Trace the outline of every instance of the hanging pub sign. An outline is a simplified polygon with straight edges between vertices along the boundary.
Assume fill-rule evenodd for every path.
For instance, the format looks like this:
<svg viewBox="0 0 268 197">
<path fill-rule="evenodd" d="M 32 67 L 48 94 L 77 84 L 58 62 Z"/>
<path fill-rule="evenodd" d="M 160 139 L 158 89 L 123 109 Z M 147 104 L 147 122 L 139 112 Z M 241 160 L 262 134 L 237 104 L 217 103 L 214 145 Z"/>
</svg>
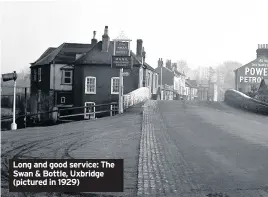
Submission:
<svg viewBox="0 0 268 197">
<path fill-rule="evenodd" d="M 128 56 L 129 54 L 129 42 L 116 41 L 115 44 L 115 55 L 118 56 Z"/>
<path fill-rule="evenodd" d="M 132 57 L 130 56 L 112 56 L 112 68 L 118 68 L 131 69 L 132 67 Z"/>
</svg>

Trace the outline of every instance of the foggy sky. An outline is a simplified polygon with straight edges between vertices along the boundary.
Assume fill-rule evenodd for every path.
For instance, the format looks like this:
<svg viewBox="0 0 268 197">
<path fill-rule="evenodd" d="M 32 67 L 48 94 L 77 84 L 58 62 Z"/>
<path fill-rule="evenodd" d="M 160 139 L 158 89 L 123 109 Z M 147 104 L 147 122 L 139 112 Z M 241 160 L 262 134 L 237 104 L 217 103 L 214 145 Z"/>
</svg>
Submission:
<svg viewBox="0 0 268 197">
<path fill-rule="evenodd" d="M 1 68 L 3 72 L 19 71 L 30 66 L 48 47 L 57 47 L 64 42 L 85 43 L 90 43 L 95 29 L 97 33 L 96 39 L 100 40 L 104 30 L 104 26 L 109 26 L 109 35 L 112 40 L 123 30 L 127 36 L 132 39 L 131 48 L 136 53 L 136 40 L 142 38 L 147 55 L 147 61 L 152 67 L 156 67 L 158 58 L 171 59 L 175 62 L 182 59 L 187 61 L 190 67 L 205 66 L 216 66 L 226 60 L 232 60 L 245 64 L 256 58 L 257 44 L 268 44 L 268 38 L 267 12 L 268 0 L 250 0 L 246 1 L 240 0 L 167 0 L 163 1 L 141 0 L 108 0 L 66 1 L 60 0 L 58 1 L 30 1 L 26 2 L 16 1 L 0 2 L 0 12 L 2 16 L 0 31 L 1 35 Z"/>
</svg>

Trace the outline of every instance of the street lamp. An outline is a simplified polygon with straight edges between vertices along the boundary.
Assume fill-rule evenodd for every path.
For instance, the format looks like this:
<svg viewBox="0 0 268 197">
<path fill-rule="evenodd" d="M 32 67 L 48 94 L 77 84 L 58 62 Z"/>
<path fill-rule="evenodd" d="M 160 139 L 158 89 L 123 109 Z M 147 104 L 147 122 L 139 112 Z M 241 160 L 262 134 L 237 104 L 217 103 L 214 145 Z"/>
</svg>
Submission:
<svg viewBox="0 0 268 197">
<path fill-rule="evenodd" d="M 3 82 L 10 81 L 10 80 L 14 80 L 14 85 L 13 100 L 13 121 L 11 125 L 11 130 L 17 130 L 17 125 L 15 121 L 16 107 L 16 84 L 17 74 L 15 70 L 13 73 L 2 74 L 2 78 Z"/>
</svg>

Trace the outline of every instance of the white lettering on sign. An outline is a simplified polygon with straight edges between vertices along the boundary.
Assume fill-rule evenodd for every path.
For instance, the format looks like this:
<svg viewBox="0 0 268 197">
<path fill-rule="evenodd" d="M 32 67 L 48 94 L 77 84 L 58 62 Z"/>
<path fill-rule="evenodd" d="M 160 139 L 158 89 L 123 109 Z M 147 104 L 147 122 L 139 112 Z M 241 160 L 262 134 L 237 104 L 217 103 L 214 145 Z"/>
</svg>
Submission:
<svg viewBox="0 0 268 197">
<path fill-rule="evenodd" d="M 262 77 L 254 77 L 240 76 L 240 81 L 239 79 L 240 82 L 251 83 L 260 83 L 262 79 Z"/>
<path fill-rule="evenodd" d="M 268 76 L 268 68 L 262 68 L 256 67 L 258 68 L 252 68 L 246 67 L 245 70 L 245 75 L 253 75 L 264 76 Z"/>
</svg>

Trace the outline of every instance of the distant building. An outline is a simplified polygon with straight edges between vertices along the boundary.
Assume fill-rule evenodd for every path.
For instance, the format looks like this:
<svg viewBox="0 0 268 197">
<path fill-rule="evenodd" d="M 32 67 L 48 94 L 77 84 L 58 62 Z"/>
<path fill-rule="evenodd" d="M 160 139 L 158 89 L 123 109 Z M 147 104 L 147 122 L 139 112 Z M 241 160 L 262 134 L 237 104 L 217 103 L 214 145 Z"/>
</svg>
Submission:
<svg viewBox="0 0 268 197">
<path fill-rule="evenodd" d="M 261 83 L 262 79 L 268 79 L 268 44 L 259 44 L 257 49 L 256 51 L 257 55 L 256 59 L 235 70 L 235 89 L 241 92 L 245 93 L 250 92 L 253 88 L 254 87 L 259 87 L 260 83 Z"/>
<path fill-rule="evenodd" d="M 162 87 L 162 100 L 168 100 L 179 99 L 180 97 L 184 97 L 186 96 L 185 87 L 185 74 L 182 73 L 177 70 L 176 64 L 172 64 L 170 59 L 167 61 L 166 66 L 163 66 L 163 60 L 160 58 L 158 61 L 158 65 L 156 69 L 155 69 L 159 76 L 159 80 L 158 82 L 160 86 L 161 89 Z"/>
<path fill-rule="evenodd" d="M 197 85 L 196 80 L 194 80 L 186 79 L 185 86 L 186 84 L 186 100 L 197 100 L 198 96 L 198 89 Z"/>
</svg>

